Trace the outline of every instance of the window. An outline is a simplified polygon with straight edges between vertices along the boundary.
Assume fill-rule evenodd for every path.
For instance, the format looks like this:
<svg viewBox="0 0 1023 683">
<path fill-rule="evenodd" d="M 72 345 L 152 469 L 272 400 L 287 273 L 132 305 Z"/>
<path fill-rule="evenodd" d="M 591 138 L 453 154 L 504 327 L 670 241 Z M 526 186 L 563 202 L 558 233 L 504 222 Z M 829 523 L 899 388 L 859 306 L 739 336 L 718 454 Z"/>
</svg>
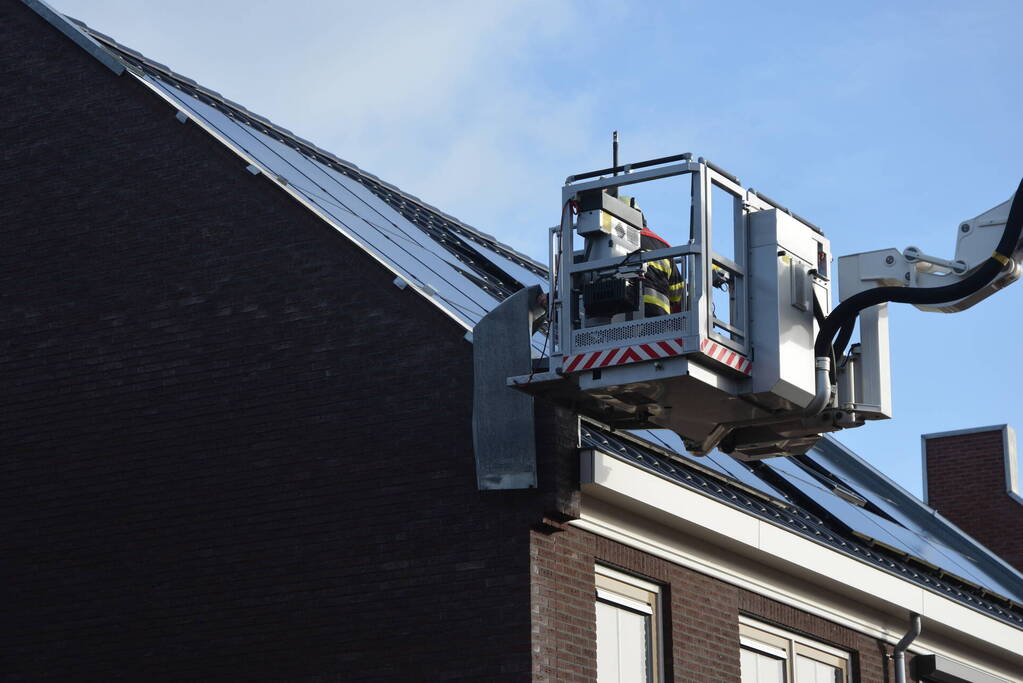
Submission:
<svg viewBox="0 0 1023 683">
<path fill-rule="evenodd" d="M 597 672 L 598 683 L 628 683 L 639 682 L 656 683 L 661 680 L 661 666 L 659 589 L 657 585 L 599 565 L 596 568 L 596 598 Z"/>
<path fill-rule="evenodd" d="M 740 623 L 740 662 L 742 683 L 848 683 L 848 653 L 786 632 L 773 627 L 742 619 Z"/>
</svg>

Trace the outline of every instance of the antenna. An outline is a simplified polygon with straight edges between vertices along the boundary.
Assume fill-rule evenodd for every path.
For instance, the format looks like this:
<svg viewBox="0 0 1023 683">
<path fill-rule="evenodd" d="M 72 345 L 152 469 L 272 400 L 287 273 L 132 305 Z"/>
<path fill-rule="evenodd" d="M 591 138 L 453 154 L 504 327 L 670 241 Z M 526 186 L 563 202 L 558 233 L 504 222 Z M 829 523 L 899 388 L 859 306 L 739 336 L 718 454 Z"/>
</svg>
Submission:
<svg viewBox="0 0 1023 683">
<path fill-rule="evenodd" d="M 618 130 L 613 131 L 612 144 L 612 152 L 613 160 L 612 166 L 614 170 L 613 173 L 616 177 L 618 173 L 619 157 L 619 139 Z"/>
<path fill-rule="evenodd" d="M 612 137 L 612 167 L 614 176 L 618 176 L 619 152 L 619 138 L 618 131 L 614 130 Z M 607 192 L 610 196 L 617 197 L 618 195 L 618 187 L 608 188 Z"/>
</svg>

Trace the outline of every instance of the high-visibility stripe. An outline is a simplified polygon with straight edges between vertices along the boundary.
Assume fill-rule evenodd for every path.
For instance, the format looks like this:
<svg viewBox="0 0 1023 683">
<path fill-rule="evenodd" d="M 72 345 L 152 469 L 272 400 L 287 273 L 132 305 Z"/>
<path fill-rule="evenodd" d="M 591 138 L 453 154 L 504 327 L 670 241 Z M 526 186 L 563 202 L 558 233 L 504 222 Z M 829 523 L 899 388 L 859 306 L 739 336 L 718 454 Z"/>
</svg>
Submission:
<svg viewBox="0 0 1023 683">
<path fill-rule="evenodd" d="M 604 359 L 600 362 L 599 367 L 606 367 L 612 364 L 615 359 L 615 357 L 621 349 L 614 349 L 607 353 Z"/>
<path fill-rule="evenodd" d="M 682 354 L 684 349 L 684 341 L 680 339 L 672 339 L 604 350 L 588 352 L 564 358 L 563 362 L 564 372 L 570 372 L 583 371 L 596 368 L 602 368 L 670 357 Z"/>
<path fill-rule="evenodd" d="M 566 364 L 565 369 L 566 372 L 572 372 L 576 367 L 585 357 L 585 356 L 581 354 L 573 357 L 570 363 Z"/>
<path fill-rule="evenodd" d="M 670 313 L 670 301 L 667 296 L 655 290 L 648 289 L 644 292 L 643 299 L 643 303 L 653 305 L 663 310 L 667 313 Z"/>
<path fill-rule="evenodd" d="M 639 347 L 646 355 L 650 359 L 661 357 L 659 353 L 646 344 L 640 344 Z"/>
<path fill-rule="evenodd" d="M 644 360 L 630 347 L 625 350 L 620 359 L 620 364 L 639 361 Z"/>
<path fill-rule="evenodd" d="M 591 368 L 600 356 L 602 352 L 601 353 L 597 353 L 592 356 L 581 369 L 585 370 Z"/>
<path fill-rule="evenodd" d="M 684 352 L 684 340 L 679 338 L 588 352 L 563 358 L 564 372 L 568 373 L 628 364 L 677 356 Z M 748 358 L 722 345 L 707 339 L 702 339 L 700 349 L 707 357 L 747 375 L 751 374 L 751 363 Z"/>
<path fill-rule="evenodd" d="M 671 272 L 671 265 L 669 261 L 663 260 L 657 260 L 646 263 L 648 266 L 655 269 L 660 271 L 669 276 Z"/>
<path fill-rule="evenodd" d="M 736 352 L 731 350 L 708 339 L 701 340 L 701 351 L 710 358 L 737 370 L 747 375 L 751 374 L 751 363 L 749 359 Z"/>
</svg>

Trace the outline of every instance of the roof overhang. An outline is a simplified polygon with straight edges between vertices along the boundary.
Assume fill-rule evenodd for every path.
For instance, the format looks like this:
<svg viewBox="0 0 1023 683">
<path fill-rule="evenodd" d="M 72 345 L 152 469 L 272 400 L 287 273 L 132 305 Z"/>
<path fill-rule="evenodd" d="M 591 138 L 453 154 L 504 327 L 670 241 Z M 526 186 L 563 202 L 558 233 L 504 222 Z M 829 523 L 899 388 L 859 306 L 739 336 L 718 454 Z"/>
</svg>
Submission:
<svg viewBox="0 0 1023 683">
<path fill-rule="evenodd" d="M 647 470 L 595 449 L 581 454 L 582 514 L 574 525 L 714 577 L 893 643 L 907 630 L 910 612 L 923 616 L 924 633 L 911 650 L 921 654 L 939 654 L 1012 681 L 1010 672 L 1023 670 L 1023 631 L 918 585 L 713 498 L 688 489 Z"/>
</svg>

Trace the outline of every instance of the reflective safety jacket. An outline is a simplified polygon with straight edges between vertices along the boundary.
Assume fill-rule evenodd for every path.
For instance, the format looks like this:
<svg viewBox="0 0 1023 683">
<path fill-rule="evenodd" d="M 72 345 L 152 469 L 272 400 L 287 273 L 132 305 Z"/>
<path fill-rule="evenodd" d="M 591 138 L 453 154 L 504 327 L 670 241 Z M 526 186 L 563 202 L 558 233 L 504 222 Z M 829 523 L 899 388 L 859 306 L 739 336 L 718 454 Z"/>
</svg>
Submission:
<svg viewBox="0 0 1023 683">
<path fill-rule="evenodd" d="M 646 262 L 644 267 L 645 285 L 643 290 L 644 316 L 650 317 L 679 312 L 685 287 L 678 268 L 671 259 L 661 259 L 659 260 Z M 644 226 L 641 232 L 640 250 L 645 252 L 670 246 L 666 241 L 648 228 Z"/>
</svg>

